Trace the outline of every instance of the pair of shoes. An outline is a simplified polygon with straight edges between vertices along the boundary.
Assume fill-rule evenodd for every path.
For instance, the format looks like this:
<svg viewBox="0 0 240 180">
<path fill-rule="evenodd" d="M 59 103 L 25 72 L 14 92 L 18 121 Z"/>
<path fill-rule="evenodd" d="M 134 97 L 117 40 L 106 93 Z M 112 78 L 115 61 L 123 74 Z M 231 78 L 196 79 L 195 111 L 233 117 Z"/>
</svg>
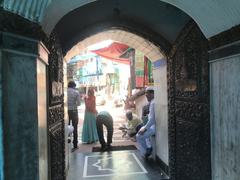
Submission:
<svg viewBox="0 0 240 180">
<path fill-rule="evenodd" d="M 73 147 L 75 148 L 72 148 L 71 152 L 73 152 L 79 148 L 77 147 Z"/>
<path fill-rule="evenodd" d="M 104 146 L 101 146 L 101 151 L 103 152 L 108 150 L 108 147 L 106 145 L 102 145 Z"/>
<path fill-rule="evenodd" d="M 112 148 L 111 144 L 106 144 L 108 145 L 103 145 L 101 146 L 101 150 L 102 152 L 111 150 Z"/>
<path fill-rule="evenodd" d="M 107 150 L 108 150 L 112 149 L 112 145 L 111 144 L 107 144 Z"/>
<path fill-rule="evenodd" d="M 145 159 L 149 159 L 148 158 L 152 153 L 152 146 L 151 148 L 147 148 L 146 151 L 145 155 Z"/>
</svg>

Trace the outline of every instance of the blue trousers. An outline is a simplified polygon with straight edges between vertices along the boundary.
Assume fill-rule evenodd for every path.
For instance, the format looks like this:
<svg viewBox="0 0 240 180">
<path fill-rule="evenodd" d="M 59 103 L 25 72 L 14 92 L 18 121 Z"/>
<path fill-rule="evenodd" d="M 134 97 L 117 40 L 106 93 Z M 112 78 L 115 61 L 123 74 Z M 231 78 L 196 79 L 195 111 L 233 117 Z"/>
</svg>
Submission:
<svg viewBox="0 0 240 180">
<path fill-rule="evenodd" d="M 146 149 L 151 147 L 151 144 L 148 143 L 151 143 L 150 138 L 151 136 L 155 135 L 155 128 L 156 127 L 152 126 L 146 131 L 145 131 L 143 135 L 139 135 L 141 134 L 137 133 L 136 137 L 138 149 L 140 150 L 141 155 L 145 155 L 146 151 Z"/>
</svg>

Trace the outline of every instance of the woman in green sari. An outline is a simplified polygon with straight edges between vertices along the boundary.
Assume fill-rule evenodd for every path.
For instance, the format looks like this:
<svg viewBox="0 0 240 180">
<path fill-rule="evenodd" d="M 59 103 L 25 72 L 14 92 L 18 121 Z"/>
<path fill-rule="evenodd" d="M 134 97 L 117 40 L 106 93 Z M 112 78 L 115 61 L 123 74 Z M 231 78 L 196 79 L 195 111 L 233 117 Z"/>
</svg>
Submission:
<svg viewBox="0 0 240 180">
<path fill-rule="evenodd" d="M 98 141 L 98 137 L 96 123 L 96 117 L 97 113 L 96 106 L 96 99 L 94 93 L 94 89 L 89 89 L 88 92 L 87 96 L 84 97 L 85 105 L 85 110 L 83 127 L 82 134 L 82 142 L 88 144 L 93 143 Z"/>
</svg>

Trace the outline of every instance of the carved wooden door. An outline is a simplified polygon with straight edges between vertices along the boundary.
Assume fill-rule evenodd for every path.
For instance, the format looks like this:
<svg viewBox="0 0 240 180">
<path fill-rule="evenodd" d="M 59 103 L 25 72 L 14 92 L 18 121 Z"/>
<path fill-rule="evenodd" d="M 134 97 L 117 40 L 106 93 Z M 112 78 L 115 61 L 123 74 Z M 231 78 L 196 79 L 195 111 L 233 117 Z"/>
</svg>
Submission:
<svg viewBox="0 0 240 180">
<path fill-rule="evenodd" d="M 170 172 L 172 179 L 183 180 L 206 180 L 210 179 L 210 133 L 209 126 L 210 122 L 209 105 L 209 84 L 208 47 L 208 43 L 197 26 L 192 24 L 188 27 L 187 27 L 179 38 L 175 45 L 176 49 L 168 59 L 168 85 L 169 107 L 169 120 L 170 164 Z"/>
</svg>

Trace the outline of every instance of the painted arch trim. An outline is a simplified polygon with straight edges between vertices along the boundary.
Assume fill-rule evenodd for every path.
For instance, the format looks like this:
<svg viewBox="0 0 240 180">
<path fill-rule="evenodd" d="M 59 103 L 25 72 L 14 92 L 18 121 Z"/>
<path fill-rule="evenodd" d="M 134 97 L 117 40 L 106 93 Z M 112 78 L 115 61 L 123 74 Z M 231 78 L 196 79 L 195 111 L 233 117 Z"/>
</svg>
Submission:
<svg viewBox="0 0 240 180">
<path fill-rule="evenodd" d="M 69 50 L 64 58 L 67 62 L 68 61 L 73 57 L 84 51 L 88 46 L 95 44 L 99 42 L 111 39 L 111 40 L 125 44 L 132 48 L 136 49 L 144 53 L 146 57 L 152 61 L 152 62 L 156 62 L 155 61 L 163 58 L 163 54 L 161 51 L 161 49 L 149 41 L 137 35 L 130 32 L 118 29 L 114 30 L 109 30 L 102 32 L 96 34 L 89 37 L 78 43 Z"/>
</svg>

